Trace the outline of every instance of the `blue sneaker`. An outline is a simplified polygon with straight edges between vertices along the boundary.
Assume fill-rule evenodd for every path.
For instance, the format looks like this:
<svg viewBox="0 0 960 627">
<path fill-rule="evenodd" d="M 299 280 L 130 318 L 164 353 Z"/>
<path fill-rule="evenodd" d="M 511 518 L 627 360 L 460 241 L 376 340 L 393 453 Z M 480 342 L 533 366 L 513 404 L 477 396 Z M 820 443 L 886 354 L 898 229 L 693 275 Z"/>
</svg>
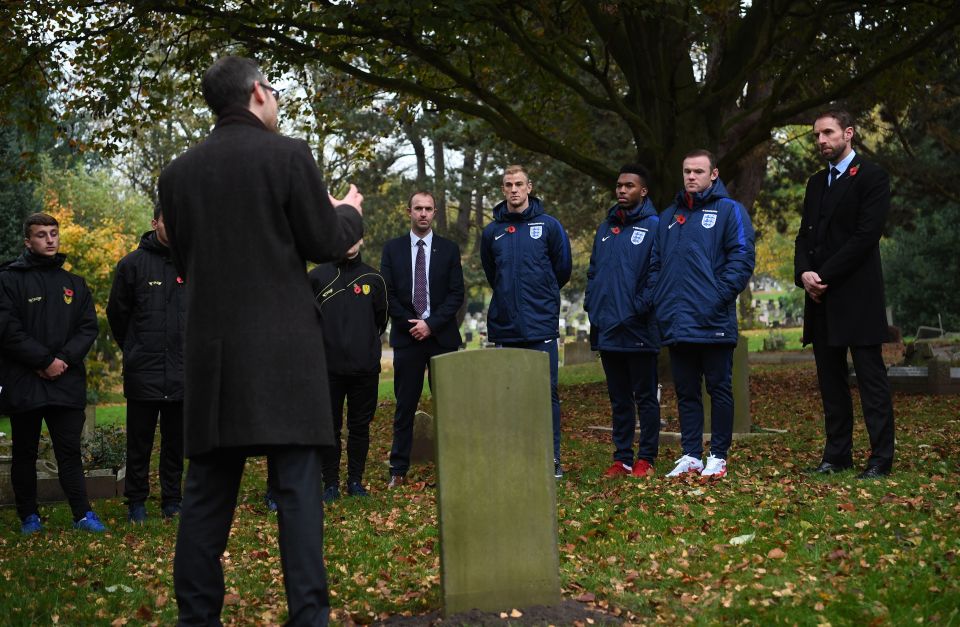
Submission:
<svg viewBox="0 0 960 627">
<path fill-rule="evenodd" d="M 147 516 L 145 504 L 141 502 L 139 503 L 131 503 L 128 507 L 128 521 L 132 524 L 137 525 L 141 525 L 145 523 Z"/>
<path fill-rule="evenodd" d="M 360 482 L 356 481 L 349 481 L 347 485 L 347 494 L 351 496 L 364 497 L 368 497 L 369 495 L 367 491 Z"/>
<path fill-rule="evenodd" d="M 340 497 L 340 493 L 338 485 L 334 484 L 327 487 L 324 491 L 322 497 L 324 503 L 330 503 L 336 500 Z"/>
<path fill-rule="evenodd" d="M 277 512 L 278 506 L 276 502 L 272 497 L 272 493 L 268 490 L 264 496 L 264 501 L 267 508 L 270 512 Z"/>
<path fill-rule="evenodd" d="M 176 517 L 181 514 L 181 503 L 169 503 L 165 505 L 162 505 L 161 510 L 162 515 L 164 519 L 171 519 Z"/>
<path fill-rule="evenodd" d="M 101 533 L 106 531 L 107 529 L 93 511 L 88 511 L 83 518 L 74 523 L 74 528 L 80 530 L 96 533 Z"/>
<path fill-rule="evenodd" d="M 22 535 L 28 535 L 41 532 L 43 528 L 38 514 L 30 514 L 22 520 L 21 531 Z"/>
</svg>

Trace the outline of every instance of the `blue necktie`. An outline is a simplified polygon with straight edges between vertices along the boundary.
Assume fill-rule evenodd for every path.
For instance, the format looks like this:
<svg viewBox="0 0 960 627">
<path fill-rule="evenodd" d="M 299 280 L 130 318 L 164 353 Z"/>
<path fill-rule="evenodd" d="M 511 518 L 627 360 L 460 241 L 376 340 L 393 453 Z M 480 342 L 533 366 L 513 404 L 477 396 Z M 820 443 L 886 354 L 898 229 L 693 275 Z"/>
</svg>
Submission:
<svg viewBox="0 0 960 627">
<path fill-rule="evenodd" d="M 840 175 L 840 171 L 835 167 L 831 167 L 830 174 L 831 174 L 830 179 L 827 186 L 831 186 L 837 179 Z"/>
</svg>

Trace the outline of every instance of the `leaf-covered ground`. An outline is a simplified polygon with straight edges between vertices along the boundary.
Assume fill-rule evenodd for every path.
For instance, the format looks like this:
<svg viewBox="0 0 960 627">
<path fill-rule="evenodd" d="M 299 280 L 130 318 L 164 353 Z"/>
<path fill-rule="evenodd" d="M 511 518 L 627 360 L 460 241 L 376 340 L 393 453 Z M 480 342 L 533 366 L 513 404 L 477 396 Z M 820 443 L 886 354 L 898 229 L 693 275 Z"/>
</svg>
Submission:
<svg viewBox="0 0 960 627">
<path fill-rule="evenodd" d="M 818 461 L 822 443 L 819 400 L 812 363 L 788 366 L 754 366 L 751 375 L 752 411 L 756 427 L 788 430 L 787 434 L 735 440 L 728 477 L 712 483 L 662 478 L 606 480 L 599 477 L 612 458 L 609 434 L 589 427 L 608 424 L 609 404 L 595 365 L 567 369 L 569 384 L 562 387 L 566 475 L 558 489 L 561 579 L 565 599 L 603 613 L 575 623 L 648 623 L 875 624 L 960 624 L 960 479 L 960 397 L 895 396 L 899 451 L 893 477 L 864 484 L 848 474 L 823 479 L 806 477 L 797 470 Z M 69 509 L 64 505 L 42 507 L 47 532 L 22 538 L 12 509 L 0 511 L 0 620 L 6 624 L 172 624 L 177 614 L 172 588 L 172 558 L 176 528 L 153 517 L 143 528 L 128 527 L 121 499 L 95 504 L 112 531 L 102 537 L 69 532 Z M 344 498 L 328 507 L 325 531 L 335 624 L 369 623 L 405 617 L 404 624 L 434 620 L 441 605 L 432 467 L 416 467 L 411 485 L 397 492 L 383 490 L 393 405 L 381 402 L 374 425 L 368 480 L 373 496 L 368 499 Z M 284 621 L 285 607 L 275 519 L 261 503 L 266 464 L 256 460 L 249 462 L 225 564 L 228 590 L 223 620 L 232 624 L 272 624 Z M 680 453 L 677 443 L 664 443 L 656 469 L 661 476 Z M 668 385 L 663 401 L 668 430 L 677 430 L 675 400 Z M 861 421 L 856 426 L 855 452 L 865 460 L 868 442 Z M 503 623 L 529 623 L 520 611 L 506 614 Z"/>
</svg>

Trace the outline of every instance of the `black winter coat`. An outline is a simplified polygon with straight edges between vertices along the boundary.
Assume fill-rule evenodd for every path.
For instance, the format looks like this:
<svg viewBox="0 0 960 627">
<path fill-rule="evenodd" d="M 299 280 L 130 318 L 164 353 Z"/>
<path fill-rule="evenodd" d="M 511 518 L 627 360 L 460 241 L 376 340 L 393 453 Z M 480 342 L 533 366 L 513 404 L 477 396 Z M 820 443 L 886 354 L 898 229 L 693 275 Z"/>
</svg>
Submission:
<svg viewBox="0 0 960 627">
<path fill-rule="evenodd" d="M 124 395 L 129 399 L 147 401 L 183 401 L 183 334 L 186 308 L 184 285 L 173 264 L 168 247 L 159 242 L 155 231 L 149 231 L 142 236 L 138 249 L 127 255 L 118 263 L 106 311 L 112 334 L 123 352 Z"/>
<path fill-rule="evenodd" d="M 267 129 L 253 114 L 243 108 L 221 118 L 208 137 L 166 166 L 159 179 L 159 196 L 174 262 L 187 287 L 187 323 L 185 337 L 185 454 L 190 457 L 226 447 L 258 448 L 264 445 L 333 445 L 333 429 L 322 328 L 306 270 L 306 261 L 322 262 L 340 259 L 362 236 L 362 217 L 352 206 L 333 206 L 307 142 L 282 136 Z"/>
<path fill-rule="evenodd" d="M 0 270 L 0 319 L 6 319 L 6 327 L 0 340 L 0 407 L 5 413 L 14 414 L 49 406 L 82 409 L 86 406 L 86 375 L 84 360 L 98 334 L 98 325 L 92 296 L 83 279 L 61 268 L 66 258 L 62 253 L 50 258 L 27 252 Z M 53 382 L 42 378 L 35 373 L 49 366 L 56 358 L 63 360 L 69 368 Z"/>
<path fill-rule="evenodd" d="M 879 246 L 890 204 L 890 185 L 888 175 L 878 166 L 861 158 L 858 153 L 844 173 L 832 186 L 827 186 L 827 168 L 809 178 L 805 197 L 802 221 L 795 243 L 795 283 L 802 288 L 802 273 L 815 270 L 828 287 L 821 300 L 826 313 L 828 334 L 827 344 L 831 346 L 865 346 L 881 344 L 889 339 L 886 320 L 883 276 Z M 805 295 L 803 344 L 811 343 L 813 339 L 814 304 L 809 295 Z"/>
<path fill-rule="evenodd" d="M 321 312 L 328 371 L 340 375 L 365 375 L 380 373 L 381 345 L 380 337 L 385 330 L 387 322 L 387 302 L 386 287 L 382 277 L 374 268 L 362 262 L 359 253 L 355 258 L 339 262 L 322 264 L 313 269 L 308 276 Z"/>
</svg>

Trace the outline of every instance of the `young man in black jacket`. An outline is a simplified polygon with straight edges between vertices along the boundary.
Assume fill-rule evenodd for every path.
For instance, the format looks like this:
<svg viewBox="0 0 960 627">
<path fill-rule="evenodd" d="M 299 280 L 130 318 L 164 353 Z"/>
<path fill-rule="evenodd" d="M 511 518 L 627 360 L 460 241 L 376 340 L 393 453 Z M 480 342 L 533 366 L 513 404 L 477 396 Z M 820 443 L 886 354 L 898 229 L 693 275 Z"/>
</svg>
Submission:
<svg viewBox="0 0 960 627">
<path fill-rule="evenodd" d="M 344 402 L 347 406 L 347 456 L 348 460 L 347 493 L 353 496 L 368 496 L 362 482 L 370 442 L 369 426 L 374 416 L 377 404 L 381 351 L 381 336 L 386 329 L 387 317 L 386 287 L 382 276 L 372 267 L 362 262 L 360 254 L 361 240 L 348 250 L 343 261 L 318 265 L 308 274 L 321 313 L 334 427 L 335 445 L 324 449 L 323 458 L 324 501 L 329 502 L 339 497 L 339 471 Z"/>
<path fill-rule="evenodd" d="M 183 333 L 185 314 L 184 285 L 172 262 L 162 213 L 157 205 L 151 225 L 154 229 L 143 234 L 139 248 L 126 256 L 118 263 L 106 311 L 112 334 L 123 352 L 124 393 L 127 399 L 127 455 L 125 492 L 128 504 L 128 520 L 135 524 L 142 524 L 147 516 L 145 502 L 149 494 L 149 467 L 155 432 L 159 416 L 161 436 L 160 465 L 161 513 L 167 519 L 180 513 L 183 467 Z"/>
<path fill-rule="evenodd" d="M 27 217 L 24 224 L 25 252 L 0 272 L 0 318 L 7 321 L 0 342 L 0 409 L 10 415 L 13 441 L 11 479 L 22 533 L 29 534 L 43 531 L 38 512 L 36 465 L 42 422 L 46 420 L 57 461 L 59 480 L 73 513 L 75 529 L 101 533 L 106 529 L 91 508 L 87 495 L 81 457 L 81 432 L 85 420 L 86 382 L 84 360 L 99 332 L 92 296 L 82 278 L 63 269 L 65 255 L 59 254 L 59 225 L 55 218 L 38 212 Z"/>
</svg>

